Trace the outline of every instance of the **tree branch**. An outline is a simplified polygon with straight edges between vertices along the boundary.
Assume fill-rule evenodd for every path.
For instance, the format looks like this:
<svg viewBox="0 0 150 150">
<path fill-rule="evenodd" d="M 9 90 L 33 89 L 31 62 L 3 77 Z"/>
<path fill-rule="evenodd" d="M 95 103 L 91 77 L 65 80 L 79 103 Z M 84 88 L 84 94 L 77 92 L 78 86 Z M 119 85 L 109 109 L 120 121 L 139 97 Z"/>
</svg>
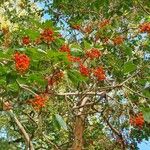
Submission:
<svg viewBox="0 0 150 150">
<path fill-rule="evenodd" d="M 150 98 L 143 95 L 138 92 L 133 90 L 127 86 L 125 85 L 122 86 L 127 89 L 132 93 L 137 94 L 137 95 L 146 99 L 149 99 L 150 101 Z"/>
<path fill-rule="evenodd" d="M 27 147 L 29 147 L 29 150 L 34 150 L 34 148 L 29 136 L 25 129 L 21 123 L 13 112 L 14 111 L 10 110 L 8 111 L 11 117 L 12 118 L 13 118 L 15 122 L 22 134 L 25 140 Z"/>
</svg>

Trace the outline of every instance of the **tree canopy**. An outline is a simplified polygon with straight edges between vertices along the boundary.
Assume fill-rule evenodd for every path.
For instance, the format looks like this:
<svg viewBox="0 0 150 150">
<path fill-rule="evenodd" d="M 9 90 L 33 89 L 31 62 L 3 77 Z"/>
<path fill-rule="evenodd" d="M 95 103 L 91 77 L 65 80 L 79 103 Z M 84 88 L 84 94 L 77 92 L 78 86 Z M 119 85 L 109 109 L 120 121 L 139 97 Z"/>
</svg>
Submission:
<svg viewBox="0 0 150 150">
<path fill-rule="evenodd" d="M 138 149 L 138 144 L 145 140 L 149 141 L 150 133 L 150 72 L 150 67 L 149 63 L 150 57 L 150 4 L 149 0 L 88 0 L 36 0 L 32 1 L 28 0 L 6 0 L 0 2 L 0 130 L 0 143 L 2 149 L 7 149 L 16 150 L 18 149 L 43 150 L 124 150 L 129 149 L 134 150 Z"/>
</svg>

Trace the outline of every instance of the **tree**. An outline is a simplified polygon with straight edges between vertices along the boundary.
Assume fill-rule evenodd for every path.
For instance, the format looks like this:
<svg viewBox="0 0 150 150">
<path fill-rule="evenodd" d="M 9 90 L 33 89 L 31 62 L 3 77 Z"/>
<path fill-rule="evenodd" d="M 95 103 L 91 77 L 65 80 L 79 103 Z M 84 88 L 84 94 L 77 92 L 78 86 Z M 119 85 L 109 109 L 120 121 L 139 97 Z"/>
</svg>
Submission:
<svg viewBox="0 0 150 150">
<path fill-rule="evenodd" d="M 149 1 L 146 6 L 141 0 L 133 1 L 111 1 L 88 0 L 82 1 L 58 0 L 42 2 L 44 9 L 38 9 L 36 2 L 22 1 L 17 2 L 10 0 L 2 3 L 0 8 L 2 12 L 0 24 L 1 29 L 0 38 L 0 80 L 1 118 L 0 123 L 2 131 L 7 135 L 2 138 L 0 142 L 4 145 L 6 145 L 5 149 L 55 149 L 60 150 L 70 149 L 75 150 L 88 149 L 92 150 L 109 149 L 115 150 L 126 149 L 138 149 L 137 144 L 144 139 L 148 140 L 150 135 L 149 128 L 150 117 L 149 98 L 149 60 L 144 59 L 144 54 L 149 52 L 149 35 L 150 31 L 149 12 Z M 42 16 L 46 13 L 50 15 L 51 20 L 42 21 Z"/>
</svg>

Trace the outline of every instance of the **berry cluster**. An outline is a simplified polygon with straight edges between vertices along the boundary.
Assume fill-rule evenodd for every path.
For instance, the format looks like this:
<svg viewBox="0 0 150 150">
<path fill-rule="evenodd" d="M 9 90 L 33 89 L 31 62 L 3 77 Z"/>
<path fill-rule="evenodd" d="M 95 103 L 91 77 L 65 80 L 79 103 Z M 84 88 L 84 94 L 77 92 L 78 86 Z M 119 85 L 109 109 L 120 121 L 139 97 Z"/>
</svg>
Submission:
<svg viewBox="0 0 150 150">
<path fill-rule="evenodd" d="M 68 54 L 67 57 L 69 62 L 76 62 L 80 63 L 81 59 L 78 57 L 73 56 L 71 55 L 71 51 L 68 45 L 66 44 L 65 44 L 61 46 L 60 51 L 62 52 L 66 52 Z"/>
<path fill-rule="evenodd" d="M 90 75 L 91 69 L 90 69 L 84 65 L 83 66 L 83 61 L 80 57 L 76 57 L 71 55 L 71 51 L 68 45 L 65 44 L 61 46 L 60 50 L 61 52 L 65 52 L 67 53 L 68 61 L 74 63 L 78 63 L 80 73 L 84 76 L 88 77 Z M 92 60 L 100 57 L 103 54 L 96 48 L 92 48 L 92 49 L 86 52 L 85 56 L 87 56 L 84 58 L 90 58 L 90 60 Z M 104 69 L 103 71 L 102 67 L 98 67 L 100 68 L 96 68 L 93 73 L 100 81 L 105 80 L 106 77 L 105 76 Z M 53 85 L 53 82 L 56 82 L 52 79 L 48 82 L 50 82 L 49 84 Z"/>
<path fill-rule="evenodd" d="M 22 43 L 25 45 L 29 45 L 30 43 L 31 42 L 29 37 L 28 36 L 24 36 L 22 39 Z"/>
<path fill-rule="evenodd" d="M 32 101 L 30 101 L 30 102 L 34 109 L 38 110 L 44 107 L 47 100 L 46 96 L 44 96 L 36 95 Z"/>
<path fill-rule="evenodd" d="M 109 24 L 110 24 L 110 20 L 108 19 L 106 19 L 102 21 L 99 25 L 100 28 L 103 28 Z"/>
<path fill-rule="evenodd" d="M 69 62 L 73 62 L 76 63 L 74 62 L 80 63 L 81 61 L 80 57 L 76 57 L 71 55 L 72 54 L 68 54 L 68 56 L 67 54 L 68 59 Z"/>
<path fill-rule="evenodd" d="M 144 118 L 142 113 L 137 114 L 136 116 L 132 116 L 130 119 L 130 124 L 134 126 L 135 127 L 139 127 L 141 129 L 143 127 L 144 123 Z"/>
<path fill-rule="evenodd" d="M 96 58 L 98 58 L 102 55 L 100 51 L 98 49 L 94 48 L 90 49 L 92 50 L 86 52 L 86 56 L 92 60 Z"/>
<path fill-rule="evenodd" d="M 148 22 L 141 24 L 140 27 L 140 32 L 146 32 L 150 33 L 150 23 Z"/>
<path fill-rule="evenodd" d="M 44 42 L 49 44 L 49 43 L 54 41 L 54 31 L 50 28 L 45 28 L 41 34 L 41 38 Z"/>
<path fill-rule="evenodd" d="M 65 52 L 70 53 L 71 52 L 69 46 L 66 44 L 65 44 L 61 46 L 60 50 L 61 52 Z"/>
<path fill-rule="evenodd" d="M 80 64 L 79 69 L 81 74 L 85 76 L 89 76 L 90 71 L 89 70 L 89 69 L 82 64 Z"/>
<path fill-rule="evenodd" d="M 30 59 L 27 55 L 19 53 L 20 52 L 16 52 L 14 55 L 14 58 L 16 70 L 17 70 L 21 73 L 23 73 L 28 70 L 30 63 Z"/>
<path fill-rule="evenodd" d="M 120 45 L 124 42 L 124 38 L 122 36 L 118 36 L 114 38 L 113 41 L 115 45 Z"/>
<path fill-rule="evenodd" d="M 95 78 L 96 76 L 98 80 L 101 81 L 105 80 L 106 78 L 105 73 L 102 67 L 99 67 L 95 69 L 94 72 L 93 71 Z"/>
</svg>

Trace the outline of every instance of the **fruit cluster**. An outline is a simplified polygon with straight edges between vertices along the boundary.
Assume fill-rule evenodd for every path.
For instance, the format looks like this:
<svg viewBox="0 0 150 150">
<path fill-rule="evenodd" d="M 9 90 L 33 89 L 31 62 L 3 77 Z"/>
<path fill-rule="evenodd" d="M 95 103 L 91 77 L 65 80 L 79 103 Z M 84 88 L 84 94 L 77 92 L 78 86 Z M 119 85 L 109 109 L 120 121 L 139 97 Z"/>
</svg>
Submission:
<svg viewBox="0 0 150 150">
<path fill-rule="evenodd" d="M 94 73 L 95 77 L 98 77 L 96 78 L 100 81 L 102 81 L 106 79 L 105 73 L 102 67 L 97 67 L 99 68 L 94 69 Z"/>
<path fill-rule="evenodd" d="M 28 36 L 24 36 L 22 39 L 23 46 L 24 45 L 29 45 L 30 43 L 31 42 L 29 37 Z"/>
<path fill-rule="evenodd" d="M 44 107 L 47 100 L 46 96 L 42 95 L 36 95 L 33 100 L 30 101 L 30 102 L 34 109 L 38 110 Z"/>
<path fill-rule="evenodd" d="M 104 19 L 99 25 L 100 28 L 103 28 L 110 24 L 110 20 L 108 19 Z"/>
<path fill-rule="evenodd" d="M 141 24 L 140 27 L 140 32 L 145 32 L 150 33 L 150 23 L 148 22 Z"/>
<path fill-rule="evenodd" d="M 130 124 L 134 126 L 135 127 L 139 127 L 141 129 L 143 127 L 144 123 L 144 118 L 142 113 L 137 114 L 136 116 L 132 116 L 130 119 Z"/>
<path fill-rule="evenodd" d="M 82 64 L 80 64 L 79 69 L 81 74 L 85 76 L 89 76 L 90 70 Z"/>
<path fill-rule="evenodd" d="M 30 59 L 26 54 L 22 54 L 18 52 L 15 53 L 13 58 L 14 58 L 16 70 L 17 70 L 21 73 L 23 73 L 28 70 L 30 63 Z"/>
<path fill-rule="evenodd" d="M 50 42 L 54 41 L 54 33 L 53 29 L 49 28 L 45 28 L 41 34 L 41 38 L 44 42 L 49 44 Z"/>
<path fill-rule="evenodd" d="M 65 44 L 61 46 L 60 51 L 63 52 L 70 53 L 71 51 L 68 45 L 66 44 Z"/>
<path fill-rule="evenodd" d="M 123 36 L 118 36 L 113 39 L 114 45 L 121 45 L 124 41 L 124 40 Z"/>
<path fill-rule="evenodd" d="M 93 75 L 98 78 L 99 81 L 105 80 L 106 76 L 105 78 L 105 73 L 102 67 L 99 67 L 97 68 L 92 71 L 94 72 L 90 72 L 93 70 L 91 69 L 89 68 L 84 65 L 84 60 L 79 57 L 76 57 L 71 55 L 71 51 L 68 45 L 64 44 L 66 45 L 62 45 L 60 49 L 61 52 L 65 52 L 67 53 L 68 61 L 74 63 L 78 63 L 80 73 L 84 76 L 89 77 L 90 73 L 91 73 L 95 74 Z M 91 49 L 85 53 L 85 55 L 84 59 L 90 58 L 88 59 L 92 60 L 96 59 L 102 56 L 101 50 L 100 52 L 97 48 L 93 48 Z"/>
<path fill-rule="evenodd" d="M 69 62 L 79 62 L 80 64 L 81 59 L 78 57 L 73 56 L 71 55 L 71 51 L 68 45 L 66 44 L 65 44 L 61 46 L 60 51 L 62 52 L 66 52 L 67 53 L 67 57 Z"/>
<path fill-rule="evenodd" d="M 94 48 L 90 49 L 92 50 L 86 52 L 86 56 L 92 60 L 96 58 L 98 58 L 102 55 L 100 51 L 98 49 Z"/>
</svg>

